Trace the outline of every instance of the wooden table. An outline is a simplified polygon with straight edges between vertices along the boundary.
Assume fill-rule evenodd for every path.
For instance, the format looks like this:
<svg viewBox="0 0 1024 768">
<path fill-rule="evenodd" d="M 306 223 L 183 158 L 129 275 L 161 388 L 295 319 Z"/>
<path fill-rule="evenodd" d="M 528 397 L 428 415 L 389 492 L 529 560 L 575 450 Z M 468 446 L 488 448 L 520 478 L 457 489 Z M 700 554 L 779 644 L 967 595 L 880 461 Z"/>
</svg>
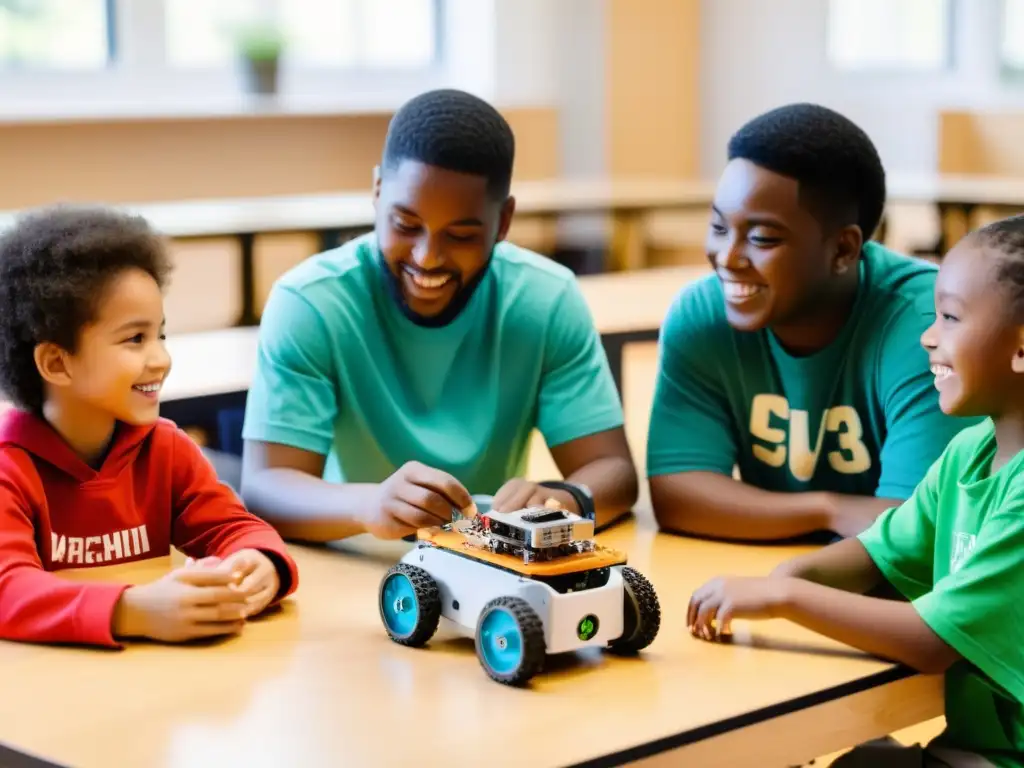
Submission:
<svg viewBox="0 0 1024 768">
<path fill-rule="evenodd" d="M 166 236 L 176 238 L 234 236 L 244 233 L 298 232 L 336 233 L 341 230 L 372 229 L 374 218 L 372 195 L 369 191 L 235 198 L 220 198 L 117 205 L 122 209 L 143 215 Z M 517 213 L 533 216 L 612 211 L 640 211 L 707 206 L 713 197 L 715 182 L 698 179 L 616 179 L 600 177 L 589 179 L 557 179 L 515 182 L 513 186 Z M 16 211 L 0 212 L 0 228 L 8 226 Z"/>
<path fill-rule="evenodd" d="M 553 658 L 528 689 L 512 689 L 490 682 L 479 665 L 472 644 L 444 624 L 429 647 L 413 651 L 387 639 L 375 605 L 380 577 L 410 545 L 357 538 L 322 548 L 292 547 L 301 571 L 299 592 L 277 614 L 251 622 L 240 637 L 195 648 L 139 643 L 117 652 L 0 643 L 0 671 L 7 693 L 0 703 L 0 741 L 13 750 L 80 768 L 199 768 L 207 766 L 471 766 L 617 766 L 636 759 L 642 766 L 789 766 L 942 714 L 942 682 L 866 656 L 783 622 L 737 623 L 732 646 L 693 640 L 685 629 L 685 607 L 692 590 L 717 573 L 761 574 L 802 549 L 708 543 L 657 533 L 645 522 L 628 521 L 598 536 L 603 543 L 623 548 L 657 588 L 664 613 L 661 633 L 640 659 L 622 659 L 594 651 Z M 135 583 L 160 575 L 169 565 L 167 558 L 141 567 Z M 68 575 L 72 578 L 117 578 L 133 568 L 121 566 L 121 574 L 101 570 Z"/>
<path fill-rule="evenodd" d="M 1024 207 L 1024 178 L 987 175 L 925 173 L 896 173 L 887 174 L 888 198 L 905 202 L 918 202 L 966 206 L 970 205 L 1015 206 Z"/>
<path fill-rule="evenodd" d="M 905 202 L 916 202 L 932 204 L 936 207 L 941 228 L 935 242 L 926 250 L 941 256 L 971 229 L 974 213 L 981 207 L 1005 208 L 1016 211 L 1024 210 L 1024 178 L 986 175 L 923 173 L 895 173 L 888 176 L 889 199 Z"/>
<path fill-rule="evenodd" d="M 117 205 L 145 216 L 163 235 L 180 239 L 226 236 L 237 239 L 240 251 L 240 278 L 243 306 L 237 323 L 244 326 L 257 324 L 253 242 L 259 234 L 281 232 L 312 232 L 318 235 L 322 250 L 373 228 L 374 213 L 371 193 L 364 192 L 207 199 Z M 606 213 L 615 220 L 613 253 L 626 254 L 616 266 L 622 270 L 641 267 L 638 255 L 643 251 L 643 216 L 654 211 L 709 209 L 718 180 L 706 179 L 611 178 L 599 177 L 516 182 L 513 187 L 518 214 L 551 219 L 573 213 Z M 982 176 L 893 173 L 887 179 L 889 201 L 935 203 L 943 221 L 955 212 L 972 212 L 978 205 L 1024 206 L 1024 180 Z M 0 212 L 0 230 L 9 225 L 17 211 Z M 936 247 L 944 251 L 942 241 Z"/>
</svg>

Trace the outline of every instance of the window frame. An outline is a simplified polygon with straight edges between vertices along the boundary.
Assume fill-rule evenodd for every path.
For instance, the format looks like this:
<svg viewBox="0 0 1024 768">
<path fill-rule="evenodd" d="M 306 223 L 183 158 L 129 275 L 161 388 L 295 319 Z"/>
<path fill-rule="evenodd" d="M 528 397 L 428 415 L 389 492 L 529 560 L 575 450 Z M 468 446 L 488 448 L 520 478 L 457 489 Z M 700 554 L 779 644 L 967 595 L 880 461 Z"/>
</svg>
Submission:
<svg viewBox="0 0 1024 768">
<path fill-rule="evenodd" d="M 830 44 L 833 7 L 836 2 L 848 2 L 852 0 L 828 0 L 825 15 L 825 28 L 823 32 L 825 61 L 830 70 L 846 77 L 876 78 L 893 76 L 900 77 L 928 77 L 953 71 L 956 67 L 956 36 L 959 0 L 941 0 L 945 5 L 945 27 L 942 44 L 943 54 L 939 63 L 934 66 L 914 67 L 889 63 L 883 64 L 863 64 L 854 67 L 842 66 L 833 55 Z"/>
<path fill-rule="evenodd" d="M 118 0 L 100 0 L 100 5 L 105 16 L 105 38 L 104 43 L 106 62 L 102 67 L 77 69 L 71 68 L 52 67 L 44 64 L 27 67 L 25 69 L 11 70 L 6 69 L 0 58 L 0 80 L 45 74 L 64 76 L 71 76 L 79 74 L 110 70 L 116 65 L 117 55 L 117 36 L 116 7 Z"/>
<path fill-rule="evenodd" d="M 416 93 L 450 82 L 453 74 L 449 41 L 450 4 L 468 0 L 433 0 L 435 19 L 435 60 L 427 67 L 312 67 L 283 61 L 281 70 L 282 92 L 276 97 L 251 97 L 244 94 L 241 74 L 234 68 L 176 68 L 167 61 L 164 0 L 106 0 L 109 62 L 106 67 L 89 70 L 60 70 L 40 69 L 0 72 L 0 120 L 145 118 L 288 113 L 313 114 L 391 110 Z"/>
<path fill-rule="evenodd" d="M 996 34 L 997 38 L 994 46 L 998 63 L 999 77 L 1002 82 L 1014 86 L 1024 85 L 1024 56 L 1020 65 L 1015 65 L 1008 62 L 1004 57 L 1005 32 L 1006 28 L 1005 21 L 1008 11 L 1009 0 L 1002 0 L 999 5 L 998 25 Z"/>
</svg>

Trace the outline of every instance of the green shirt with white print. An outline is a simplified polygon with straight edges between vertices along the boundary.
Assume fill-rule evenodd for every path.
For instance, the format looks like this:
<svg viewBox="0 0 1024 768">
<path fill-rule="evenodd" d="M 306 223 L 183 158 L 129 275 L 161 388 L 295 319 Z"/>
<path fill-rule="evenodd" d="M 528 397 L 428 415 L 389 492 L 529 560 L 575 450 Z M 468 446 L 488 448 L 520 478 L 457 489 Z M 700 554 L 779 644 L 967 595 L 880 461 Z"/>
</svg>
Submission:
<svg viewBox="0 0 1024 768">
<path fill-rule="evenodd" d="M 661 332 L 659 363 L 648 442 L 648 474 L 652 476 L 698 471 L 731 475 L 736 466 L 744 483 L 773 492 L 820 491 L 906 500 L 955 433 L 977 421 L 943 415 L 921 336 L 935 319 L 934 290 L 938 268 L 932 263 L 898 254 L 873 241 L 865 244 L 859 264 L 859 288 L 851 313 L 838 337 L 823 350 L 804 356 L 789 355 L 769 328 L 751 333 L 733 329 L 728 323 L 721 281 L 714 274 L 682 289 L 669 311 Z"/>
<path fill-rule="evenodd" d="M 993 422 L 987 419 L 956 436 L 907 502 L 882 514 L 859 538 L 887 580 L 909 600 L 927 625 L 963 657 L 945 675 L 946 729 L 934 744 L 978 754 L 998 766 L 1024 766 L 1024 647 L 1019 638 L 1024 622 L 1024 451 L 993 473 L 992 463 L 997 449 Z"/>
</svg>

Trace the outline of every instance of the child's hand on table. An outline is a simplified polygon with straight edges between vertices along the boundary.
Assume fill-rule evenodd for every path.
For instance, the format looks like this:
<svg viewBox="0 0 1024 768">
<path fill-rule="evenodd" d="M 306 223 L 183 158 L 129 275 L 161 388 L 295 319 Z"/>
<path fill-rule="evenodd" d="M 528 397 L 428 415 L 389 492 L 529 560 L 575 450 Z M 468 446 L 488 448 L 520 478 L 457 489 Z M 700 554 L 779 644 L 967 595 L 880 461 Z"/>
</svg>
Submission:
<svg viewBox="0 0 1024 768">
<path fill-rule="evenodd" d="M 175 570 L 156 581 L 127 589 L 121 596 L 115 608 L 112 630 L 115 637 L 144 637 L 165 642 L 183 642 L 195 639 L 234 634 L 242 631 L 249 608 L 246 601 L 248 595 L 237 587 L 237 581 L 230 571 L 186 566 Z"/>
<path fill-rule="evenodd" d="M 693 636 L 707 640 L 715 640 L 731 633 L 731 621 L 736 618 L 749 619 L 775 618 L 784 602 L 789 579 L 781 577 L 719 577 L 708 582 L 693 593 L 688 606 L 687 624 Z"/>
<path fill-rule="evenodd" d="M 265 609 L 276 596 L 280 588 L 279 574 L 273 561 L 263 552 L 253 549 L 243 549 L 211 565 L 214 569 L 231 576 L 237 585 L 238 591 L 246 597 L 247 616 L 257 615 Z M 203 562 L 212 558 L 205 558 L 194 566 L 202 567 Z"/>
</svg>

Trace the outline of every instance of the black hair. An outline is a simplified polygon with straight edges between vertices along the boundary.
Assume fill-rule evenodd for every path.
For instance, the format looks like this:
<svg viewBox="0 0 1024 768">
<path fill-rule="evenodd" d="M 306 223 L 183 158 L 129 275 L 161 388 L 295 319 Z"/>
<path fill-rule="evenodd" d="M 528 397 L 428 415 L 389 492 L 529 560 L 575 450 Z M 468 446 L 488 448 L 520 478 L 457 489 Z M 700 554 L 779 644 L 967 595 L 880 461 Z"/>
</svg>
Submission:
<svg viewBox="0 0 1024 768">
<path fill-rule="evenodd" d="M 74 353 L 83 327 L 94 320 L 108 283 L 126 269 L 139 268 L 153 277 L 163 290 L 170 271 L 170 261 L 162 240 L 143 218 L 104 208 L 57 205 L 33 210 L 22 216 L 0 236 L 0 390 L 19 407 L 39 414 L 44 400 L 43 382 L 34 361 L 34 348 L 47 341 Z"/>
<path fill-rule="evenodd" d="M 828 228 L 857 223 L 866 242 L 873 236 L 882 217 L 886 197 L 885 172 L 876 148 L 866 133 L 847 118 L 823 106 L 806 103 L 796 103 L 773 109 L 749 121 L 734 134 L 728 144 L 728 159 L 744 159 L 775 173 L 795 179 L 799 183 L 802 203 Z"/>
<path fill-rule="evenodd" d="M 1010 313 L 1019 322 L 1024 322 L 1024 213 L 999 220 L 982 227 L 973 233 L 973 237 L 980 246 L 992 248 L 1000 257 L 995 275 L 997 283 L 1000 287 L 1007 291 L 1011 302 Z"/>
<path fill-rule="evenodd" d="M 455 89 L 439 89 L 420 94 L 404 104 L 391 119 L 385 141 L 382 166 L 384 170 L 391 170 L 407 159 L 453 171 L 487 177 L 489 194 L 497 199 L 505 199 L 510 191 L 515 149 L 514 136 L 508 123 L 495 108 L 478 97 Z"/>
</svg>

